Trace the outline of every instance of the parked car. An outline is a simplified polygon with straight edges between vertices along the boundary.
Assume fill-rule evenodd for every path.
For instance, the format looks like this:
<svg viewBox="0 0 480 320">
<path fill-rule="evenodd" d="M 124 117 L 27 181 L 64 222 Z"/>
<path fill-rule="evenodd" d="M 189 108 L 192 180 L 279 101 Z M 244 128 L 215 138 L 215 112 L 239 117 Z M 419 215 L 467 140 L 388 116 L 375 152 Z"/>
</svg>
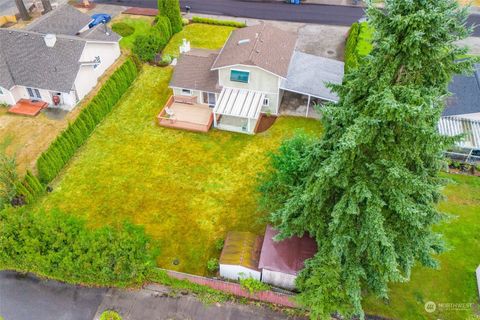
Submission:
<svg viewBox="0 0 480 320">
<path fill-rule="evenodd" d="M 94 20 L 91 21 L 89 25 L 89 28 L 92 28 L 96 26 L 101 23 L 105 24 L 111 21 L 111 16 L 107 14 L 99 13 L 101 14 L 95 14 L 90 17 Z"/>
</svg>

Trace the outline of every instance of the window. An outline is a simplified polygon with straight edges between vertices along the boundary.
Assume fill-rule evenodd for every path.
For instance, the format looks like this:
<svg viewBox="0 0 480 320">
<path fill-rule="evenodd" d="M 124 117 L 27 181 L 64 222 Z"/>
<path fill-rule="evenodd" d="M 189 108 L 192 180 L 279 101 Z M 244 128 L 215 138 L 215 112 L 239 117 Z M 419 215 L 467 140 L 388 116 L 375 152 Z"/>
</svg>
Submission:
<svg viewBox="0 0 480 320">
<path fill-rule="evenodd" d="M 30 98 L 33 99 L 41 99 L 41 97 L 40 93 L 38 89 L 30 88 L 27 87 L 27 91 Z"/>
<path fill-rule="evenodd" d="M 248 71 L 232 70 L 231 71 L 230 80 L 233 81 L 237 82 L 248 83 L 249 81 L 249 73 Z"/>
<path fill-rule="evenodd" d="M 101 59 L 100 56 L 96 56 L 94 60 L 94 69 L 98 67 L 101 63 Z"/>
<path fill-rule="evenodd" d="M 182 94 L 185 95 L 192 95 L 192 91 L 189 89 L 182 89 Z"/>
<path fill-rule="evenodd" d="M 264 98 L 263 102 L 263 106 L 269 106 L 269 98 Z"/>
</svg>

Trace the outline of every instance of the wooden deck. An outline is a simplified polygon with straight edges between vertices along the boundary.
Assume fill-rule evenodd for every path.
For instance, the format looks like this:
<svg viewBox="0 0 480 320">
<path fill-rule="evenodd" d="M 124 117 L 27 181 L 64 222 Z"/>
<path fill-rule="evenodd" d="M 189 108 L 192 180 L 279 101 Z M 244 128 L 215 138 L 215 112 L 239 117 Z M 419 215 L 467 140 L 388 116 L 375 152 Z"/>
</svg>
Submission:
<svg viewBox="0 0 480 320">
<path fill-rule="evenodd" d="M 34 101 L 27 99 L 20 99 L 17 103 L 8 110 L 9 113 L 19 114 L 20 115 L 31 116 L 33 117 L 39 114 L 41 110 L 47 107 L 48 107 L 48 103 L 43 101 Z"/>
<path fill-rule="evenodd" d="M 206 105 L 199 104 L 192 101 L 185 103 L 189 99 L 184 97 L 177 97 L 171 96 L 157 118 L 160 126 L 197 132 L 208 132 L 213 122 L 213 111 Z M 173 112 L 173 116 L 169 116 L 165 109 L 168 108 Z"/>
</svg>

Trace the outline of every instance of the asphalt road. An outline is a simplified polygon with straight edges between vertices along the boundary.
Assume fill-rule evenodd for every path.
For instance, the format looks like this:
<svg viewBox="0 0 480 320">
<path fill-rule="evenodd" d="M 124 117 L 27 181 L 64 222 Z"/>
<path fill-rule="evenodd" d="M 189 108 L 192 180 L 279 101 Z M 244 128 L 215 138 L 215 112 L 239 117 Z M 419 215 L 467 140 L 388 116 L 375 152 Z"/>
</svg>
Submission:
<svg viewBox="0 0 480 320">
<path fill-rule="evenodd" d="M 187 5 L 191 7 L 191 12 L 196 13 L 231 16 L 234 17 L 241 17 L 270 20 L 278 20 L 294 22 L 312 23 L 332 25 L 348 26 L 359 19 L 364 15 L 364 9 L 359 7 L 341 6 L 311 4 L 293 5 L 275 1 L 241 0 L 180 0 L 182 10 Z M 134 7 L 157 8 L 157 0 L 95 0 L 99 3 Z M 480 15 L 476 14 L 471 14 L 468 20 L 468 25 L 480 25 Z M 473 36 L 480 36 L 480 28 L 475 28 Z"/>
</svg>

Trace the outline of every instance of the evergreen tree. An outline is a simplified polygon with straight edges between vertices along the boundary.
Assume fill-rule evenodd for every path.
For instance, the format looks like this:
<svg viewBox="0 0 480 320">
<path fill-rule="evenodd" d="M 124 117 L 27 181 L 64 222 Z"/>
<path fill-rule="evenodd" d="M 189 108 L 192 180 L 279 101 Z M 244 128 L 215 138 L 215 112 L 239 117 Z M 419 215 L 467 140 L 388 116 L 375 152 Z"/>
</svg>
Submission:
<svg viewBox="0 0 480 320">
<path fill-rule="evenodd" d="M 445 217 L 435 208 L 441 197 L 440 188 L 444 184 L 438 173 L 444 163 L 442 152 L 451 141 L 439 135 L 436 125 L 443 110 L 447 87 L 453 74 L 465 72 L 473 66 L 470 59 L 458 61 L 457 57 L 464 55 L 467 50 L 456 47 L 454 41 L 465 38 L 470 33 L 464 26 L 468 9 L 460 9 L 455 0 L 386 0 L 384 11 L 370 6 L 367 11 L 370 25 L 375 29 L 373 50 L 357 69 L 346 75 L 342 85 L 331 86 L 340 98 L 338 103 L 328 105 L 322 110 L 325 132 L 320 141 L 288 141 L 274 158 L 272 171 L 261 187 L 265 207 L 272 211 L 272 219 L 279 231 L 278 240 L 298 235 L 308 234 L 316 238 L 319 252 L 307 262 L 297 281 L 301 293 L 298 299 L 311 309 L 313 318 L 326 318 L 333 313 L 363 316 L 361 301 L 363 292 L 373 293 L 382 298 L 388 298 L 388 283 L 407 281 L 416 262 L 431 268 L 439 266 L 433 255 L 443 250 L 442 236 L 432 231 L 432 227 Z"/>
<path fill-rule="evenodd" d="M 182 30 L 182 20 L 180 11 L 180 7 L 179 0 L 158 0 L 158 6 L 159 14 L 167 17 L 170 21 L 171 26 L 173 34 L 177 33 Z"/>
</svg>

